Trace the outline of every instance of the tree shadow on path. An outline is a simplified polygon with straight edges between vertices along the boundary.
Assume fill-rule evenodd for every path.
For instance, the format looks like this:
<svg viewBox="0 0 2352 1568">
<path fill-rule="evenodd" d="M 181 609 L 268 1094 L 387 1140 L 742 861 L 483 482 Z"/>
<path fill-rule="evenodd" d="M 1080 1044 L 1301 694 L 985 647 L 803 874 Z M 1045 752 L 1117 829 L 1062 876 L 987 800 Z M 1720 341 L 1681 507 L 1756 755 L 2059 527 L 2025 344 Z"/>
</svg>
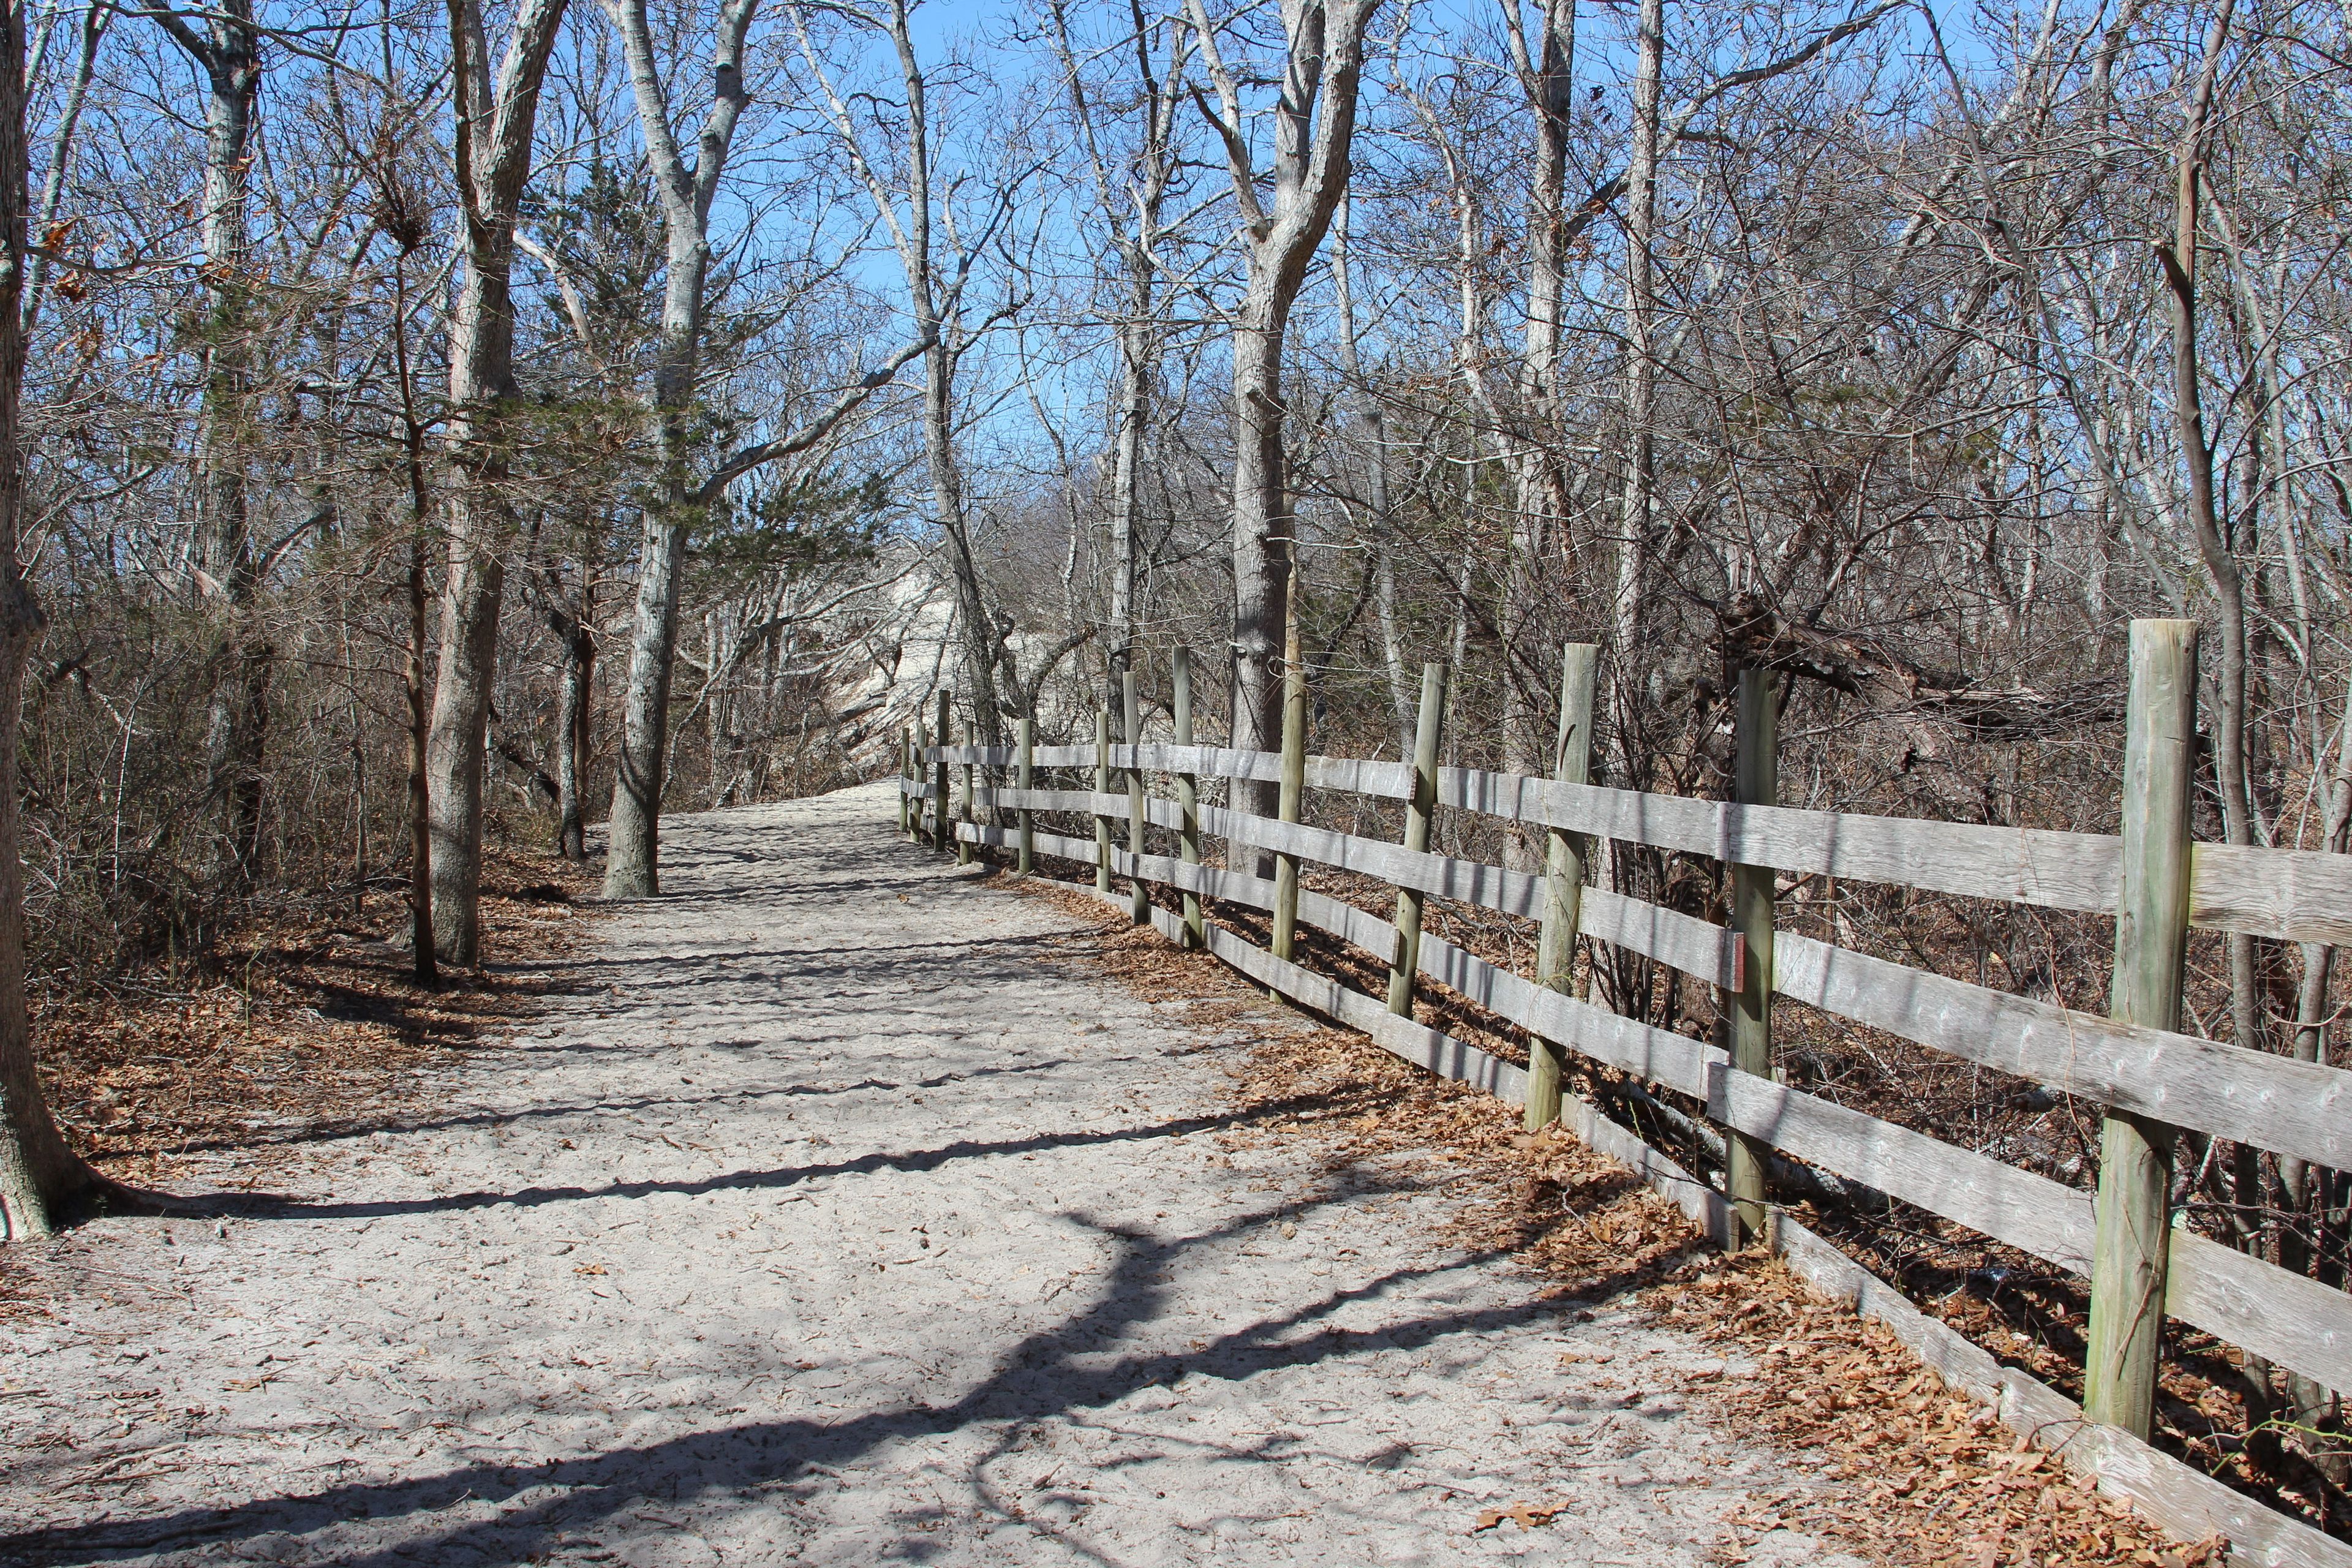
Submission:
<svg viewBox="0 0 2352 1568">
<path fill-rule="evenodd" d="M 616 1182 L 596 1186 L 530 1187 L 509 1192 L 477 1191 L 412 1199 L 334 1201 L 304 1199 L 282 1194 L 219 1194 L 209 1198 L 205 1211 L 258 1220 L 376 1219 L 398 1215 L 459 1212 L 509 1206 L 523 1208 L 607 1198 L 636 1199 L 658 1194 L 697 1195 L 725 1190 L 775 1190 L 836 1175 L 929 1172 L 957 1161 L 1020 1155 L 1055 1150 L 1181 1137 L 1298 1114 L 1330 1103 L 1326 1096 L 1309 1095 L 1273 1101 L 1238 1113 L 1175 1119 L 1143 1126 L 1038 1134 L 1000 1141 L 961 1140 L 931 1149 L 870 1153 L 835 1163 L 726 1173 L 700 1178 Z"/>
<path fill-rule="evenodd" d="M 1398 1269 L 1224 1333 L 1196 1352 L 1137 1352 L 1104 1365 L 1083 1366 L 1076 1358 L 1152 1323 L 1167 1306 L 1168 1277 L 1189 1252 L 1241 1238 L 1298 1207 L 1288 1204 L 1240 1216 L 1196 1236 L 1163 1239 L 1073 1215 L 1112 1242 L 1116 1254 L 1095 1305 L 1018 1341 L 981 1384 L 944 1405 L 905 1402 L 835 1422 L 810 1416 L 739 1424 L 534 1467 L 479 1463 L 396 1484 L 356 1482 L 213 1510 L 192 1509 L 157 1517 L 31 1531 L 0 1538 L 0 1561 L 54 1568 L 278 1532 L 309 1533 L 347 1521 L 423 1517 L 472 1500 L 499 1505 L 548 1486 L 562 1490 L 478 1520 L 436 1531 L 427 1526 L 335 1561 L 346 1568 L 395 1568 L 396 1563 L 521 1563 L 555 1546 L 557 1534 L 611 1518 L 637 1504 L 776 1486 L 852 1464 L 894 1440 L 950 1435 L 968 1427 L 1036 1421 L 1104 1406 L 1193 1371 L 1229 1381 L 1372 1350 L 1416 1350 L 1454 1335 L 1507 1331 L 1559 1313 L 1569 1304 L 1538 1296 L 1508 1304 L 1429 1313 L 1372 1330 L 1348 1330 L 1328 1321 L 1342 1310 L 1421 1279 L 1503 1260 L 1496 1252 L 1465 1253 L 1432 1267 Z M 1588 1300 L 1639 1282 L 1632 1272 L 1581 1298 Z M 870 1558 L 888 1560 L 898 1543 L 873 1542 Z"/>
</svg>

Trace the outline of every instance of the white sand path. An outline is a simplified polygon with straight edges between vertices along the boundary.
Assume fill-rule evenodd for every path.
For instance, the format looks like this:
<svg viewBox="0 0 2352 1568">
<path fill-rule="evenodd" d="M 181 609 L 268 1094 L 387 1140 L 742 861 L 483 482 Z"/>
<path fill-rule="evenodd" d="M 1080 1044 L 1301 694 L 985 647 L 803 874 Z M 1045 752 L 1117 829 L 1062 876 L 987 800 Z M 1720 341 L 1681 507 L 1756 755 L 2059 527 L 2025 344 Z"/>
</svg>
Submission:
<svg viewBox="0 0 2352 1568">
<path fill-rule="evenodd" d="M 521 1038 L 478 1054 L 405 1129 L 334 1142 L 296 1200 L 215 1221 L 124 1217 L 83 1227 L 46 1260 L 69 1292 L 61 1316 L 0 1326 L 0 1563 L 1412 1563 L 1495 1560 L 1664 1567 L 1708 1562 L 1718 1518 L 1747 1493 L 1792 1480 L 1771 1457 L 1682 1407 L 1668 1373 L 1721 1363 L 1716 1352 L 1604 1301 L 1582 1312 L 1541 1301 L 1538 1280 L 1441 1245 L 1435 1164 L 1397 1160 L 1326 1178 L 1307 1149 L 1275 1139 L 1228 1157 L 1212 1137 L 1236 1034 L 1211 1037 L 1072 960 L 1067 918 L 904 844 L 883 789 L 671 822 L 664 898 L 621 910 L 570 970 L 583 987 Z M 1481 1509 L 1564 1506 L 1550 1525 L 1471 1531 Z M 1750 1562 L 1840 1562 L 1782 1532 Z"/>
</svg>

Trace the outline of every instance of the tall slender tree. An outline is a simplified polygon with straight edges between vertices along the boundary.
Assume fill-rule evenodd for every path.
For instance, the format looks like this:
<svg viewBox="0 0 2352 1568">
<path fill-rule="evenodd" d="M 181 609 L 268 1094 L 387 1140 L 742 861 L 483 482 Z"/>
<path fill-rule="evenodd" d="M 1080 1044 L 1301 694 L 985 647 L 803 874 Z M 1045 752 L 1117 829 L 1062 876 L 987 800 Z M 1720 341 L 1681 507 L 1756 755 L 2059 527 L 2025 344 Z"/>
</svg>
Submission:
<svg viewBox="0 0 2352 1568">
<path fill-rule="evenodd" d="M 698 521 L 725 501 L 729 487 L 756 468 L 800 455 L 816 447 L 926 345 L 919 339 L 838 395 L 812 420 L 778 440 L 763 441 L 730 455 L 709 474 L 696 473 L 698 446 L 692 418 L 703 352 L 710 258 L 710 216 L 742 113 L 751 99 L 742 75 L 745 47 L 760 0 L 724 0 L 714 27 L 713 96 L 689 163 L 671 122 L 672 110 L 645 0 L 604 0 L 606 11 L 622 37 L 666 238 L 663 306 L 656 348 L 652 401 L 659 464 L 655 494 L 644 509 L 645 527 L 623 729 L 610 821 L 605 895 L 615 898 L 650 897 L 658 891 L 658 830 L 669 741 L 669 709 L 682 580 L 689 538 Z"/>
<path fill-rule="evenodd" d="M 204 592 L 223 608 L 222 667 L 211 699 L 206 757 L 211 795 L 223 810 L 227 851 L 222 865 L 239 882 L 249 879 L 258 847 L 272 650 L 261 619 L 262 555 L 255 539 L 247 468 L 252 450 L 254 333 L 257 325 L 249 206 L 256 108 L 262 78 L 261 35 L 250 0 L 225 0 L 198 13 L 150 5 L 143 11 L 190 57 L 205 81 L 203 378 L 195 459 L 198 479 L 196 562 Z"/>
<path fill-rule="evenodd" d="M 969 296 L 976 268 L 1026 193 L 1030 170 L 1001 170 L 976 225 L 960 226 L 951 203 L 961 176 L 941 183 L 936 163 L 945 125 L 935 116 L 932 73 L 918 48 L 909 0 L 888 0 L 878 7 L 831 7 L 888 45 L 901 94 L 884 145 L 876 145 L 815 49 L 804 4 L 794 4 L 793 15 L 803 58 L 824 99 L 831 130 L 890 237 L 903 272 L 911 320 L 924 359 L 921 425 L 932 508 L 948 555 L 961 658 L 961 679 L 982 743 L 1001 745 L 1004 731 L 999 671 L 1006 658 L 1005 629 L 988 594 L 974 543 L 975 521 L 962 441 L 959 378 L 990 330 L 1022 307 L 1013 297 L 976 319 Z"/>
<path fill-rule="evenodd" d="M 1175 240 L 1167 209 L 1181 175 L 1183 149 L 1178 140 L 1178 112 L 1185 99 L 1192 34 L 1176 17 L 1149 17 L 1139 0 L 1129 0 L 1125 47 L 1105 52 L 1129 64 L 1110 90 L 1126 111 L 1117 128 L 1100 123 L 1108 116 L 1103 95 L 1091 89 L 1065 0 L 1051 0 L 1048 10 L 1073 125 L 1091 180 L 1094 213 L 1118 263 L 1114 311 L 1118 391 L 1113 406 L 1109 510 L 1111 562 L 1108 648 L 1110 700 L 1116 700 L 1121 675 L 1131 668 L 1138 634 L 1139 511 L 1148 440 L 1169 328 L 1168 247 Z M 1116 129 L 1127 132 L 1122 144 L 1110 142 Z"/>
<path fill-rule="evenodd" d="M 1270 161 L 1261 167 L 1244 104 L 1242 75 L 1228 61 L 1220 40 L 1228 24 L 1212 18 L 1202 0 L 1187 0 L 1204 67 L 1217 92 L 1216 109 L 1203 107 L 1223 145 L 1244 237 L 1247 278 L 1232 321 L 1234 454 L 1232 561 L 1234 572 L 1232 745 L 1269 751 L 1280 747 L 1281 659 L 1297 536 L 1287 468 L 1283 361 L 1292 309 L 1349 180 L 1367 31 L 1379 0 L 1278 0 L 1284 45 Z M 1258 784 L 1243 792 L 1251 808 L 1271 813 L 1271 784 Z"/>
<path fill-rule="evenodd" d="M 506 549 L 513 527 L 508 485 L 513 457 L 515 310 L 511 282 L 517 218 L 531 164 L 537 108 L 567 0 L 518 0 L 495 68 L 481 0 L 448 0 L 455 118 L 456 183 L 462 219 L 462 273 L 449 321 L 450 403 L 446 441 L 449 552 L 428 748 L 434 937 L 439 957 L 460 965 L 478 963 L 485 747 L 496 668 Z"/>
</svg>

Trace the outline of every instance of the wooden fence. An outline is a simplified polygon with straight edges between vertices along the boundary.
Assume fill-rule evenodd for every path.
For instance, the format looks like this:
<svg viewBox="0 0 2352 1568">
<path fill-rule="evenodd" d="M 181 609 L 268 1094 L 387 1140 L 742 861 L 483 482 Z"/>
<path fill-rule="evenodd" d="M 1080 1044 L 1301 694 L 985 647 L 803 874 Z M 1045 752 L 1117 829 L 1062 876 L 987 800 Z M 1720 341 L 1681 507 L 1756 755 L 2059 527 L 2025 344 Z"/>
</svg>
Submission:
<svg viewBox="0 0 2352 1568">
<path fill-rule="evenodd" d="M 2181 1130 L 2260 1147 L 2330 1170 L 2352 1169 L 2352 1072 L 2185 1035 L 2179 1031 L 2183 951 L 2192 926 L 2317 944 L 2352 941 L 2352 857 L 2192 843 L 2189 832 L 2196 678 L 2194 623 L 2135 622 L 2120 837 L 1801 811 L 1773 805 L 1773 691 L 1761 673 L 1741 678 L 1737 800 L 1722 803 L 1600 787 L 1587 783 L 1595 649 L 1569 648 L 1554 777 L 1538 778 L 1436 766 L 1447 686 L 1442 667 L 1426 668 L 1413 761 L 1392 763 L 1306 755 L 1303 689 L 1289 688 L 1281 752 L 1192 744 L 1189 660 L 1176 656 L 1174 743 L 1142 743 L 1131 674 L 1118 745 L 1104 712 L 1091 745 L 1037 746 L 1028 720 L 1009 749 L 948 745 L 950 702 L 905 739 L 901 826 L 941 850 L 1001 846 L 1028 872 L 1040 853 L 1093 864 L 1097 895 L 1300 1005 L 1362 1031 L 1391 1053 L 1523 1106 L 1529 1129 L 1554 1121 L 1634 1168 L 1726 1245 L 1763 1238 L 1815 1283 L 1886 1323 L 1949 1381 L 1995 1403 L 2003 1420 L 2185 1538 L 2227 1535 L 2240 1562 L 2352 1565 L 2352 1550 L 2147 1447 L 2163 1319 L 2175 1318 L 2336 1390 L 2352 1390 L 2352 1296 L 2186 1229 L 2172 1202 L 2174 1141 Z M 1875 1190 L 2091 1279 L 2092 1308 L 2083 1406 L 1993 1358 L 1910 1303 L 1769 1202 L 1768 1151 Z M 1769 1015 L 1777 995 L 2105 1107 L 2099 1184 L 2095 1195 L 1775 1081 Z M 2107 1017 L 1920 971 L 1773 927 L 1777 872 L 1808 873 L 2116 917 L 2116 979 Z M 1654 960 L 1721 989 L 1725 1046 L 1652 1026 L 1573 995 L 1569 976 L 1579 934 Z M 1723 1184 L 1712 1186 L 1560 1087 L 1568 1053 L 1697 1101 L 1727 1137 Z M 1585 882 L 1594 839 L 1712 857 L 1730 868 L 1732 923 L 1724 928 Z M 1430 896 L 1540 921 L 1535 976 L 1523 976 L 1422 931 L 1422 901 Z M 1545 831 L 1545 869 L 1536 875 L 1430 852 L 1430 820 L 1439 805 Z M 1412 1018 L 1417 977 L 1428 976 L 1529 1034 L 1525 1069 Z M 1365 995 L 1295 962 L 1298 921 L 1373 954 L 1391 969 L 1386 997 Z M 1312 826 L 1299 820 L 1307 789 L 1404 803 L 1402 843 Z M 1300 887 L 1302 862 L 1367 874 L 1397 889 L 1392 921 Z M 1275 817 L 1201 803 L 1203 777 L 1276 784 Z M 1204 897 L 1272 915 L 1266 948 L 1202 917 Z M 1091 816 L 1090 839 L 1041 828 L 1038 813 Z M 1176 889 L 1180 912 L 1153 906 L 1148 884 Z M 1203 836 L 1224 839 L 1223 866 L 1202 863 Z M 1076 775 L 1072 784 L 1040 788 L 1040 773 Z M 1244 869 L 1270 851 L 1272 879 Z"/>
</svg>

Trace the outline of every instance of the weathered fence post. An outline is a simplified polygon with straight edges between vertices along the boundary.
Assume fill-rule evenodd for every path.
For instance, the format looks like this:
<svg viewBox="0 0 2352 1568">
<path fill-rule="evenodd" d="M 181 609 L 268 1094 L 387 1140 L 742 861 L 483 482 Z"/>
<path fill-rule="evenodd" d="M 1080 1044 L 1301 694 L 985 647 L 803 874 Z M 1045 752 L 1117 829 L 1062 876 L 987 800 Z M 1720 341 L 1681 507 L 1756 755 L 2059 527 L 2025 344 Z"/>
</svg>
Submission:
<svg viewBox="0 0 2352 1568">
<path fill-rule="evenodd" d="M 968 825 L 976 825 L 974 764 L 967 760 L 961 765 L 962 795 L 961 816 L 962 822 Z M 955 838 L 958 866 L 971 865 L 974 858 L 974 846 L 970 838 L 957 835 Z M 968 722 L 964 727 L 963 744 L 968 752 L 978 743 L 977 727 Z"/>
<path fill-rule="evenodd" d="M 1448 690 L 1448 671 L 1444 664 L 1430 661 L 1424 665 L 1414 743 L 1412 793 L 1407 804 L 1402 846 L 1411 853 L 1427 851 L 1435 801 L 1437 759 Z M 1395 920 L 1395 949 L 1390 974 L 1388 1005 L 1391 1012 L 1410 1019 L 1418 963 L 1423 899 L 1420 890 L 1400 886 Z"/>
<path fill-rule="evenodd" d="M 1190 770 L 1176 773 L 1176 784 L 1180 820 L 1178 846 L 1180 859 L 1192 866 L 1200 864 L 1197 774 Z M 1194 743 L 1189 648 L 1178 646 L 1172 654 L 1174 739 L 1177 745 L 1188 748 Z M 1205 947 L 1205 930 L 1199 892 L 1188 887 L 1182 891 L 1183 946 L 1196 950 Z"/>
<path fill-rule="evenodd" d="M 1148 805 L 1144 773 L 1135 752 L 1141 745 L 1140 708 L 1135 671 L 1130 668 L 1122 670 L 1122 700 L 1125 733 L 1130 754 L 1127 776 L 1129 810 L 1129 852 L 1134 863 L 1130 868 L 1130 920 L 1138 925 L 1148 922 L 1150 910 L 1148 890 L 1140 870 L 1140 861 L 1147 847 Z"/>
<path fill-rule="evenodd" d="M 1777 871 L 1771 867 L 1735 863 L 1732 871 L 1732 926 L 1738 944 L 1739 986 L 1727 993 L 1731 1063 L 1736 1069 L 1769 1079 L 1773 1076 L 1770 1012 L 1774 952 L 1774 903 Z M 1742 668 L 1738 676 L 1735 801 L 1743 807 L 1777 805 L 1778 681 L 1766 670 Z M 1728 1142 L 1727 1184 L 1744 1241 L 1753 1243 L 1765 1234 L 1769 1146 L 1735 1132 Z"/>
<path fill-rule="evenodd" d="M 943 689 L 937 695 L 936 758 L 933 768 L 934 789 L 932 849 L 943 853 L 948 849 L 951 837 L 949 816 L 950 774 L 946 753 L 950 729 L 950 692 Z"/>
<path fill-rule="evenodd" d="M 1109 788 L 1109 718 L 1108 705 L 1099 705 L 1096 720 L 1096 742 L 1097 759 L 1095 790 L 1097 795 L 1108 795 Z M 1096 885 L 1097 891 L 1107 893 L 1111 889 L 1110 860 L 1111 833 L 1108 817 L 1097 811 L 1096 817 L 1097 857 Z"/>
<path fill-rule="evenodd" d="M 1589 844 L 1586 836 L 1553 828 L 1549 833 L 1536 976 L 1538 984 L 1562 994 L 1570 993 Z M 1564 650 L 1560 713 L 1552 769 L 1553 778 L 1581 785 L 1590 780 L 1591 731 L 1599 649 L 1595 644 L 1569 644 Z M 1559 1042 L 1531 1036 L 1524 1127 L 1531 1132 L 1555 1121 L 1559 1113 L 1565 1052 Z"/>
<path fill-rule="evenodd" d="M 1033 714 L 1018 720 L 1016 788 L 1026 793 L 1033 787 L 1034 762 L 1034 718 Z M 1017 871 L 1025 875 L 1033 871 L 1034 849 L 1034 813 L 1024 802 L 1018 809 Z"/>
<path fill-rule="evenodd" d="M 2198 626 L 2188 620 L 2135 620 L 2130 628 L 2130 677 L 2122 806 L 2123 881 L 2116 926 L 2111 1016 L 2125 1022 L 2168 1031 L 2179 1029 L 2189 904 L 2191 786 L 2195 737 Z M 2097 1194 L 2084 1408 L 2091 1417 L 2146 1438 L 2150 1430 L 2158 1367 L 2169 1235 L 2168 1201 L 2175 1133 L 2169 1126 L 2112 1110 L 2104 1121 Z"/>
<path fill-rule="evenodd" d="M 904 835 L 909 832 L 909 797 L 907 787 L 911 776 L 911 730 L 902 725 L 900 742 L 896 758 L 898 792 L 898 816 L 899 832 Z"/>
<path fill-rule="evenodd" d="M 1282 747 L 1278 779 L 1277 818 L 1284 823 L 1298 823 L 1303 810 L 1307 715 L 1306 677 L 1294 617 L 1291 622 L 1285 663 Z M 1294 961 L 1300 864 L 1296 855 L 1276 854 L 1270 949 L 1276 957 L 1287 962 Z"/>
</svg>

